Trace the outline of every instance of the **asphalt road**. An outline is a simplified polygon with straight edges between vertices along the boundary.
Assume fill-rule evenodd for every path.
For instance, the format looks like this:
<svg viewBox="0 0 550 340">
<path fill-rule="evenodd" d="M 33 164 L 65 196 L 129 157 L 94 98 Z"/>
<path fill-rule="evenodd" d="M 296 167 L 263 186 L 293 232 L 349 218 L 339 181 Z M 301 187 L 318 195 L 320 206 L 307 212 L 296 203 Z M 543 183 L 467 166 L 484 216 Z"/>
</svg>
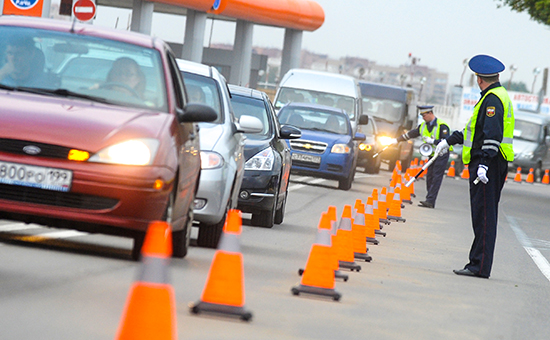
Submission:
<svg viewBox="0 0 550 340">
<path fill-rule="evenodd" d="M 246 214 L 240 242 L 245 271 L 246 308 L 254 314 L 251 322 L 203 314 L 197 316 L 189 312 L 188 303 L 199 301 L 215 250 L 193 247 L 186 259 L 172 259 L 170 266 L 170 280 L 175 292 L 178 339 L 531 339 L 547 339 L 550 333 L 550 265 L 550 230 L 548 226 L 550 186 L 507 183 L 502 197 L 497 245 L 492 275 L 488 280 L 454 275 L 451 270 L 461 268 L 466 262 L 473 235 L 471 228 L 467 181 L 445 178 L 435 210 L 420 208 L 415 204 L 425 196 L 425 181 L 415 183 L 417 198 L 402 210 L 406 223 L 393 223 L 383 229 L 388 237 L 378 237 L 380 245 L 369 245 L 370 263 L 356 261 L 362 268 L 360 272 L 348 272 L 349 281 L 336 280 L 336 288 L 342 295 L 340 302 L 305 295 L 293 296 L 289 290 L 301 280 L 296 271 L 304 267 L 315 236 L 320 214 L 333 204 L 341 214 L 344 204 L 353 204 L 357 198 L 365 200 L 374 189 L 389 185 L 390 172 L 383 171 L 375 176 L 359 174 L 350 191 L 337 190 L 337 182 L 304 177 L 291 176 L 291 189 L 284 223 L 268 229 L 247 226 Z M 137 275 L 141 263 L 130 261 L 131 241 L 127 239 L 30 226 L 0 220 L 0 339 L 12 340 L 27 339 L 63 340 L 114 339 L 129 289 Z"/>
</svg>

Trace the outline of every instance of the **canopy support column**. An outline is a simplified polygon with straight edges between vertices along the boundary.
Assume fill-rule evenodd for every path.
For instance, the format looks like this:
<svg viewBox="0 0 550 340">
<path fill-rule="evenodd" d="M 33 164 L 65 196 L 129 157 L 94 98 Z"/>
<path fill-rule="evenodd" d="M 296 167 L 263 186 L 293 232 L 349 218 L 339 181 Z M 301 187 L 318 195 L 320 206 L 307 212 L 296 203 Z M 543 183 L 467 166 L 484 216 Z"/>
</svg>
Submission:
<svg viewBox="0 0 550 340">
<path fill-rule="evenodd" d="M 252 22 L 241 20 L 237 20 L 234 44 L 233 49 L 233 61 L 231 66 L 230 83 L 241 86 L 248 86 L 250 81 L 250 72 L 252 57 L 252 50 L 253 28 L 254 26 Z"/>
<path fill-rule="evenodd" d="M 206 28 L 207 14 L 206 12 L 201 12 L 189 9 L 187 9 L 184 40 L 181 58 L 195 62 L 201 63 L 203 55 L 203 47 Z"/>
<path fill-rule="evenodd" d="M 154 9 L 154 3 L 142 0 L 133 0 L 132 16 L 131 23 L 131 31 L 139 32 L 145 34 L 150 35 L 152 30 L 152 20 Z"/>
<path fill-rule="evenodd" d="M 285 31 L 283 47 L 281 63 L 280 76 L 281 78 L 288 71 L 293 68 L 300 68 L 301 50 L 303 31 L 299 30 L 291 29 L 285 29 Z"/>
</svg>

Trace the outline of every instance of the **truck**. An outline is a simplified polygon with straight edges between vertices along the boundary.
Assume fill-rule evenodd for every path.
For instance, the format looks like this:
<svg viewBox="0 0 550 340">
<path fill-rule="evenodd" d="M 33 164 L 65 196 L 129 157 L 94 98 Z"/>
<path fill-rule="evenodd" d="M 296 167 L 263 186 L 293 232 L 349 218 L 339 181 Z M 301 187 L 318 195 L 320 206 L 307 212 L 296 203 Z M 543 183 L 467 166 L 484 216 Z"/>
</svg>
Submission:
<svg viewBox="0 0 550 340">
<path fill-rule="evenodd" d="M 411 140 L 407 141 L 402 141 L 395 145 L 390 145 L 392 139 L 397 137 L 417 126 L 418 119 L 416 95 L 414 89 L 383 84 L 364 81 L 359 81 L 359 85 L 361 90 L 363 113 L 373 117 L 376 123 L 378 130 L 378 134 L 377 138 L 383 147 L 389 146 L 378 156 L 389 166 L 389 170 L 393 171 L 397 161 L 400 161 L 403 170 L 407 169 L 413 157 L 413 143 Z"/>
</svg>

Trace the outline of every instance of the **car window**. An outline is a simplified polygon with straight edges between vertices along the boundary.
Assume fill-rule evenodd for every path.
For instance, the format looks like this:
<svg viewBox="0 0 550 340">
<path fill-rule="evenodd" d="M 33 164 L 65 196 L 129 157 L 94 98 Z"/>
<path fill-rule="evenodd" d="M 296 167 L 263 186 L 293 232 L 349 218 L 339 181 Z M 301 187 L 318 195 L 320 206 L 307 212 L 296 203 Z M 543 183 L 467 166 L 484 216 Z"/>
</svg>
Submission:
<svg viewBox="0 0 550 340">
<path fill-rule="evenodd" d="M 219 123 L 223 122 L 221 103 L 221 96 L 219 88 L 216 81 L 212 78 L 199 75 L 187 72 L 183 72 L 184 76 L 184 80 L 188 96 L 189 102 L 192 102 L 205 104 L 213 108 L 219 117 L 212 123 Z"/>
<path fill-rule="evenodd" d="M 352 120 L 355 118 L 355 102 L 353 97 L 345 96 L 331 93 L 327 93 L 303 89 L 285 88 L 281 88 L 274 107 L 280 108 L 286 104 L 291 102 L 302 103 L 308 103 L 328 106 L 344 110 Z"/>
<path fill-rule="evenodd" d="M 257 118 L 262 122 L 263 126 L 263 131 L 256 133 L 246 133 L 246 136 L 252 139 L 264 139 L 270 136 L 272 132 L 270 124 L 270 119 L 268 115 L 264 101 L 255 98 L 242 96 L 233 94 L 231 100 L 235 116 L 239 118 L 243 115 L 251 116 Z"/>
<path fill-rule="evenodd" d="M 279 113 L 279 121 L 283 124 L 288 124 L 303 129 L 322 131 L 339 134 L 349 134 L 349 123 L 347 118 L 344 114 L 340 114 L 330 111 L 325 111 L 321 109 L 297 107 L 283 107 Z"/>
<path fill-rule="evenodd" d="M 514 138 L 520 139 L 533 142 L 538 142 L 541 131 L 541 125 L 519 119 L 516 117 L 515 121 L 514 130 Z"/>
<path fill-rule="evenodd" d="M 21 27 L 0 26 L 0 69 L 12 69 L 8 72 L 2 72 L 0 84 L 11 87 L 31 88 L 51 95 L 94 98 L 100 101 L 118 105 L 153 109 L 167 111 L 167 101 L 164 72 L 159 51 L 113 40 L 76 34 Z"/>
<path fill-rule="evenodd" d="M 368 115 L 386 120 L 392 122 L 396 122 L 401 120 L 403 116 L 406 111 L 406 107 L 404 103 L 399 102 L 388 99 L 383 99 L 371 97 L 363 97 L 362 100 L 363 113 Z"/>
</svg>

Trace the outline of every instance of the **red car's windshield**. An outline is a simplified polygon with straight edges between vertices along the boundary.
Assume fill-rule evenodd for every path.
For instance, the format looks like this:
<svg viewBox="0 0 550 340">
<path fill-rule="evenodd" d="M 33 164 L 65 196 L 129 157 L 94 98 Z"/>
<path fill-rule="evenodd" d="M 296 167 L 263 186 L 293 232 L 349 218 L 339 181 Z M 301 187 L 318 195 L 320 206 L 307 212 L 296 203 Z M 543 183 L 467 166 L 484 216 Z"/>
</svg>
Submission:
<svg viewBox="0 0 550 340">
<path fill-rule="evenodd" d="M 41 93 L 85 98 L 113 104 L 166 111 L 167 101 L 164 73 L 158 50 L 121 42 L 83 35 L 20 27 L 0 26 L 0 83 L 3 87 L 24 90 L 30 90 Z"/>
</svg>

